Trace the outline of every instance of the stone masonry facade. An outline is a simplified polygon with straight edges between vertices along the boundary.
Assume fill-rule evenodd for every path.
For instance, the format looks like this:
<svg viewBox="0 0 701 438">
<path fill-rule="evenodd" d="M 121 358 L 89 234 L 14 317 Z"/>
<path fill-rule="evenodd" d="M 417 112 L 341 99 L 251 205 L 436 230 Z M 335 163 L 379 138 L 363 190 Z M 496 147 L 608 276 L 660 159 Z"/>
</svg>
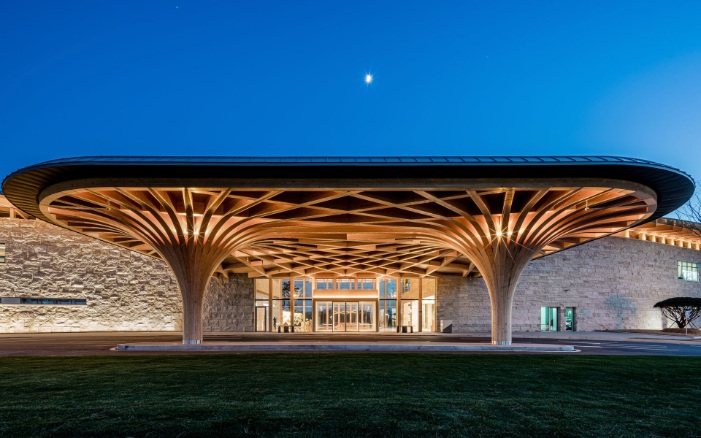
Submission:
<svg viewBox="0 0 701 438">
<path fill-rule="evenodd" d="M 0 333 L 107 331 L 182 331 L 182 304 L 176 281 L 164 262 L 39 221 L 2 218 L 0 222 L 0 242 L 6 245 L 6 263 L 0 263 L 0 298 L 57 298 L 86 299 L 86 305 L 0 304 Z M 701 296 L 701 283 L 678 280 L 678 261 L 701 263 L 701 251 L 644 241 L 614 237 L 601 239 L 531 262 L 518 283 L 513 310 L 513 331 L 536 331 L 540 329 L 540 307 L 576 307 L 576 328 L 581 331 L 634 328 L 659 329 L 670 325 L 652 305 L 663 299 L 676 296 Z M 479 278 L 464 278 L 460 276 L 441 276 L 437 284 L 437 320 L 452 323 L 453 332 L 489 332 L 491 325 L 490 303 L 484 282 Z M 212 278 L 203 305 L 204 331 L 209 332 L 253 331 L 254 281 L 243 273 L 224 278 Z"/>
<path fill-rule="evenodd" d="M 659 329 L 669 326 L 669 322 L 662 317 L 659 309 L 652 308 L 655 303 L 670 297 L 683 296 L 701 297 L 701 283 L 678 279 L 678 261 L 701 263 L 701 251 L 645 241 L 615 237 L 601 239 L 530 262 L 517 284 L 513 307 L 513 331 L 540 331 L 540 307 L 576 307 L 576 329 L 580 331 L 630 329 Z M 489 299 L 485 283 L 481 278 L 467 279 L 458 276 L 445 276 L 438 279 L 437 319 L 452 321 L 454 332 L 491 332 L 491 315 Z"/>
<path fill-rule="evenodd" d="M 86 305 L 56 305 L 0 304 L 0 333 L 102 331 L 166 331 L 181 330 L 182 324 L 180 297 L 175 279 L 162 261 L 130 251 L 36 220 L 12 219 L 2 218 L 0 222 L 0 242 L 6 245 L 6 262 L 0 264 L 0 297 L 86 299 Z"/>
<path fill-rule="evenodd" d="M 203 305 L 203 326 L 205 332 L 227 332 L 254 331 L 254 281 L 245 274 L 235 274 L 225 278 L 214 278 L 210 281 Z"/>
<path fill-rule="evenodd" d="M 165 263 L 160 260 L 133 252 L 95 239 L 36 220 L 0 218 L 0 242 L 6 245 L 6 263 L 0 263 L 0 298 L 39 298 L 86 299 L 86 305 L 0 304 L 0 333 L 70 332 L 103 331 L 182 331 L 182 303 L 176 280 Z M 203 306 L 205 331 L 253 331 L 253 281 L 245 275 L 233 275 L 226 279 L 212 278 Z"/>
</svg>

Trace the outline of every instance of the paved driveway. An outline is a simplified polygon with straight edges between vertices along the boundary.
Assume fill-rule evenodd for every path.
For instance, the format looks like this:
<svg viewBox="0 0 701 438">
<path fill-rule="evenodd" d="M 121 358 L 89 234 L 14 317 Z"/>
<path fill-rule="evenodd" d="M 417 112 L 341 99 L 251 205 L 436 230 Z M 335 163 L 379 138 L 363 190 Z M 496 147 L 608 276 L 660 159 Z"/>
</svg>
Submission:
<svg viewBox="0 0 701 438">
<path fill-rule="evenodd" d="M 176 342 L 181 339 L 180 334 L 170 333 L 72 333 L 68 334 L 0 334 L 0 356 L 61 355 L 132 354 L 165 354 L 163 353 L 147 353 L 115 352 L 110 349 L 121 343 Z M 514 337 L 514 343 L 573 345 L 580 352 L 560 354 L 633 355 L 701 356 L 701 339 L 681 336 L 641 336 L 633 334 L 615 334 L 590 332 L 571 336 L 561 335 L 530 337 L 526 333 Z M 205 337 L 205 341 L 258 342 L 283 341 L 326 342 L 388 342 L 462 343 L 489 342 L 489 337 L 453 334 L 348 334 L 341 335 L 325 334 L 288 334 L 235 333 L 231 334 L 213 334 Z"/>
</svg>

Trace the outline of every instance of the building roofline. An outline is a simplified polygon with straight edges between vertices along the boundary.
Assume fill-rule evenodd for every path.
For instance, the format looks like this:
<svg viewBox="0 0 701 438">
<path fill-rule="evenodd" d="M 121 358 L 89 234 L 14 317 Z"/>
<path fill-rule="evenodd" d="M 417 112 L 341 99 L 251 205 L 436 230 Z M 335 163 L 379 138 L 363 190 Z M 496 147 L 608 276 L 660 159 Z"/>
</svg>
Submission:
<svg viewBox="0 0 701 438">
<path fill-rule="evenodd" d="M 260 157 L 216 157 L 194 156 L 189 157 L 157 156 L 88 156 L 53 160 L 26 167 L 9 174 L 2 183 L 2 191 L 15 206 L 34 216 L 41 216 L 37 207 L 39 192 L 53 184 L 80 179 L 107 178 L 189 179 L 239 178 L 277 180 L 289 180 L 346 179 L 350 181 L 369 176 L 374 179 L 449 179 L 453 178 L 498 180 L 503 179 L 529 179 L 552 180 L 555 187 L 558 180 L 571 180 L 575 178 L 593 178 L 623 180 L 641 184 L 655 190 L 658 200 L 658 209 L 648 220 L 664 216 L 685 203 L 694 192 L 694 180 L 687 174 L 675 168 L 650 161 L 626 157 L 604 156 L 449 156 L 359 157 L 337 156 Z M 361 169 L 366 169 L 371 175 L 364 174 Z M 294 175 L 289 172 L 291 168 L 295 169 Z"/>
<path fill-rule="evenodd" d="M 405 165 L 483 165 L 529 165 L 552 164 L 566 165 L 571 164 L 582 164 L 621 163 L 647 165 L 671 169 L 681 172 L 668 166 L 647 160 L 625 157 L 597 155 L 598 156 L 85 156 L 64 158 L 46 161 L 18 170 L 18 172 L 60 165 L 106 165 L 111 164 L 118 165 L 183 165 L 247 165 L 258 166 L 273 165 L 304 165 L 327 166 L 355 164 L 384 166 Z"/>
</svg>

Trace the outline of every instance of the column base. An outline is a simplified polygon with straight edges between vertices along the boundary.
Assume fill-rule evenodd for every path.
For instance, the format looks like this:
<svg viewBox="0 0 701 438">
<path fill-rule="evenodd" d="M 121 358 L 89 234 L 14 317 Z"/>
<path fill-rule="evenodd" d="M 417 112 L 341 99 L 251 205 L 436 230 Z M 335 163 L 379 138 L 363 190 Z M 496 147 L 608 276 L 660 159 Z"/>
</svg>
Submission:
<svg viewBox="0 0 701 438">
<path fill-rule="evenodd" d="M 492 345 L 507 346 L 511 345 L 513 343 L 510 341 L 492 341 Z"/>
<path fill-rule="evenodd" d="M 196 344 L 200 344 L 203 342 L 200 340 L 194 340 L 196 339 L 189 340 L 183 339 L 183 344 L 188 345 Z"/>
</svg>

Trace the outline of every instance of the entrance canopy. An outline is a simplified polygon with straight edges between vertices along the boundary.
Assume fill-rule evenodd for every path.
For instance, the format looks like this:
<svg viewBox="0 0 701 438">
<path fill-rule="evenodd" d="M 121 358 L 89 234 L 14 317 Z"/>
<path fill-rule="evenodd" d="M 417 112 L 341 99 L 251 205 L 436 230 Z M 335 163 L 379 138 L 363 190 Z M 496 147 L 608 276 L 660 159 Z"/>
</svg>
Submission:
<svg viewBox="0 0 701 438">
<path fill-rule="evenodd" d="M 510 343 L 511 302 L 518 277 L 530 260 L 661 217 L 685 203 L 695 188 L 690 177 L 675 169 L 648 161 L 613 157 L 299 157 L 277 158 L 195 157 L 88 157 L 51 161 L 19 170 L 5 179 L 2 190 L 16 207 L 38 218 L 146 254 L 162 258 L 171 266 L 180 284 L 185 310 L 185 341 L 201 341 L 201 298 L 212 274 L 247 273 L 252 277 L 292 275 L 373 277 L 389 275 L 421 276 L 452 273 L 466 275 L 475 268 L 487 282 L 492 305 L 493 341 Z"/>
</svg>

